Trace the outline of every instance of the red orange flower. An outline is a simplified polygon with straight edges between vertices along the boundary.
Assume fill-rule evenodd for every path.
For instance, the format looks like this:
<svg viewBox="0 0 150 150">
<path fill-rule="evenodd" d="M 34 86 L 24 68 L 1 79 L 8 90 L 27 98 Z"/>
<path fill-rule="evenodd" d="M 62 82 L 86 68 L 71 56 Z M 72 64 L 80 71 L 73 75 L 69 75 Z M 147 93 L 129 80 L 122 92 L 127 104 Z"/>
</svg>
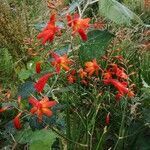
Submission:
<svg viewBox="0 0 150 150">
<path fill-rule="evenodd" d="M 97 76 L 98 75 L 98 71 L 101 70 L 98 64 L 97 63 L 96 59 L 92 60 L 94 61 L 86 62 L 85 64 L 85 68 L 86 66 L 85 70 L 88 74 L 90 76 L 94 74 L 94 72 Z"/>
<path fill-rule="evenodd" d="M 59 75 L 61 68 L 65 70 L 65 71 L 69 71 L 70 69 L 71 68 L 67 65 L 71 64 L 71 60 L 69 59 L 68 58 L 66 54 L 62 55 L 64 56 L 59 56 L 58 54 L 54 53 L 52 53 L 52 57 L 54 58 L 54 62 L 53 60 L 51 64 L 55 67 L 56 71 L 56 73 L 58 73 Z"/>
<path fill-rule="evenodd" d="M 56 20 L 55 15 L 54 13 L 52 16 L 51 14 L 50 20 L 47 25 L 43 30 L 41 33 L 39 33 L 37 37 L 38 39 L 42 39 L 42 43 L 44 46 L 47 41 L 52 42 L 54 38 L 56 33 L 60 31 L 60 28 L 56 26 L 55 25 Z"/>
<path fill-rule="evenodd" d="M 117 75 L 116 76 L 123 79 L 127 79 L 128 77 L 126 73 L 125 73 L 123 68 L 120 69 L 117 65 L 118 64 L 114 64 L 110 65 L 113 67 L 113 73 Z"/>
<path fill-rule="evenodd" d="M 106 117 L 105 119 L 106 125 L 109 125 L 110 123 L 110 112 L 109 112 Z"/>
<path fill-rule="evenodd" d="M 112 78 L 112 74 L 108 69 L 103 75 L 104 80 L 105 79 L 109 79 Z"/>
<path fill-rule="evenodd" d="M 21 129 L 22 126 L 20 121 L 20 117 L 22 113 L 19 113 L 13 120 L 14 127 L 17 129 Z"/>
<path fill-rule="evenodd" d="M 75 78 L 76 70 L 72 70 L 67 77 L 68 82 L 71 84 L 75 83 L 76 81 L 76 76 Z"/>
<path fill-rule="evenodd" d="M 45 115 L 49 117 L 51 117 L 53 113 L 50 109 L 50 107 L 52 107 L 56 105 L 58 103 L 55 101 L 49 101 L 49 98 L 47 97 L 45 97 L 39 101 L 33 97 L 31 97 L 29 98 L 29 102 L 33 107 L 30 111 L 32 114 L 36 114 L 40 122 L 41 120 L 42 122 L 42 116 Z"/>
<path fill-rule="evenodd" d="M 134 93 L 130 90 L 127 88 L 127 82 L 119 82 L 118 80 L 114 79 L 108 79 L 104 80 L 104 83 L 107 84 L 111 84 L 118 90 L 118 94 L 116 96 L 117 99 L 119 99 L 123 96 L 127 94 L 129 97 L 133 97 L 134 95 Z"/>
<path fill-rule="evenodd" d="M 80 78 L 82 79 L 86 77 L 87 77 L 87 72 L 86 72 L 81 68 L 80 70 L 79 68 L 79 72 L 78 70 Z"/>
<path fill-rule="evenodd" d="M 72 34 L 75 35 L 76 33 L 80 33 L 79 34 L 84 42 L 85 40 L 86 42 L 87 38 L 86 31 L 89 26 L 89 24 L 90 18 L 81 19 L 78 14 L 75 14 L 73 17 L 69 15 L 67 15 L 68 26 L 72 27 L 73 31 Z"/>
<path fill-rule="evenodd" d="M 5 107 L 1 108 L 0 109 L 0 113 L 1 113 L 7 110 L 8 108 L 8 106 Z"/>
<path fill-rule="evenodd" d="M 41 62 L 39 61 L 37 62 L 36 63 L 36 73 L 40 73 L 41 71 Z"/>
<path fill-rule="evenodd" d="M 40 78 L 37 82 L 36 84 L 35 82 L 34 88 L 35 88 L 38 93 L 39 91 L 39 93 L 43 91 L 45 85 L 50 77 L 54 76 L 53 75 L 52 73 L 48 73 L 46 74 Z"/>
</svg>

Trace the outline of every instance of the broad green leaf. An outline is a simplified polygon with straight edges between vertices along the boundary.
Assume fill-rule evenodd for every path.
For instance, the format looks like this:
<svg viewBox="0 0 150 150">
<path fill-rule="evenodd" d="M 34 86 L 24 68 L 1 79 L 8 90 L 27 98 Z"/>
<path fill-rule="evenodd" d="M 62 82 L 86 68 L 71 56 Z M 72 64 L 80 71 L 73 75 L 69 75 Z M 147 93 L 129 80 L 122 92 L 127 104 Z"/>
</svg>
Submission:
<svg viewBox="0 0 150 150">
<path fill-rule="evenodd" d="M 46 150 L 50 150 L 52 145 L 54 142 L 56 138 L 56 135 L 51 131 L 43 129 L 44 130 L 40 130 L 33 132 L 30 143 L 30 150 L 42 150 L 40 149 Z"/>
<path fill-rule="evenodd" d="M 16 141 L 21 144 L 23 144 L 30 143 L 32 135 L 33 135 L 33 131 L 30 129 L 23 129 L 25 130 L 18 131 L 15 136 Z"/>
<path fill-rule="evenodd" d="M 46 150 L 50 150 L 52 145 L 56 139 L 56 133 L 55 135 L 52 131 L 44 129 L 43 130 L 39 130 L 33 131 L 30 129 L 26 129 L 22 131 L 18 131 L 16 136 L 15 137 L 16 141 L 21 144 L 25 144 L 28 143 L 29 145 L 29 149 L 32 150 L 42 150 L 40 149 Z"/>
<path fill-rule="evenodd" d="M 31 82 L 28 81 L 24 83 L 20 86 L 19 85 L 18 91 L 18 95 L 22 97 L 24 100 L 24 98 L 28 98 L 28 96 L 29 96 L 35 92 L 34 85 L 33 84 L 35 83 Z"/>
<path fill-rule="evenodd" d="M 34 61 L 29 61 L 27 64 L 27 69 L 33 71 L 34 71 Z"/>
<path fill-rule="evenodd" d="M 56 118 L 57 118 L 54 111 L 53 112 L 53 116 L 49 117 L 45 116 L 42 117 L 42 120 L 44 121 L 40 122 L 39 121 L 37 117 L 38 116 L 34 116 L 30 117 L 29 124 L 32 130 L 34 130 L 39 129 L 39 130 L 44 128 L 48 125 L 52 125 L 56 124 Z"/>
<path fill-rule="evenodd" d="M 83 63 L 86 61 L 87 61 L 91 60 L 95 58 L 98 59 L 103 55 L 105 54 L 105 50 L 109 44 L 111 40 L 111 39 L 115 36 L 106 30 L 104 31 L 97 30 L 93 30 L 88 33 L 88 40 L 86 42 L 82 43 L 79 50 L 79 54 L 80 62 Z"/>
<path fill-rule="evenodd" d="M 30 70 L 22 69 L 18 74 L 19 79 L 22 81 L 23 81 L 29 78 L 32 74 L 32 72 Z"/>
<path fill-rule="evenodd" d="M 61 48 L 56 50 L 55 52 L 59 55 L 63 55 L 68 53 L 69 49 L 69 45 L 67 45 Z"/>
<path fill-rule="evenodd" d="M 127 7 L 120 3 L 115 0 L 99 0 L 99 9 L 100 13 L 106 17 L 107 18 L 118 24 L 121 24 L 130 25 L 134 22 L 136 22 L 142 24 L 143 24 L 142 20 L 133 12 L 127 8 Z"/>
<path fill-rule="evenodd" d="M 44 22 L 40 23 L 38 23 L 34 25 L 35 29 L 41 31 L 46 25 L 46 23 Z"/>
</svg>

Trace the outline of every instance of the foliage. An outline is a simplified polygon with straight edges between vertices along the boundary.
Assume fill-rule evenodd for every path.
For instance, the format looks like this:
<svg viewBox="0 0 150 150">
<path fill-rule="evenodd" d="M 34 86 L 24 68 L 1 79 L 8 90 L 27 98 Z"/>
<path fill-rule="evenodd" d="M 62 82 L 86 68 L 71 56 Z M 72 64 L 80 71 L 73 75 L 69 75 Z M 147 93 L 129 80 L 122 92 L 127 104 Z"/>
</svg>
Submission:
<svg viewBox="0 0 150 150">
<path fill-rule="evenodd" d="M 0 89 L 0 148 L 17 149 L 56 149 L 81 150 L 87 149 L 91 150 L 116 149 L 122 150 L 125 149 L 149 149 L 150 126 L 149 109 L 150 105 L 149 98 L 150 92 L 148 75 L 149 71 L 147 68 L 149 55 L 145 56 L 143 52 L 139 51 L 140 47 L 140 43 L 144 41 L 145 37 L 139 38 L 143 29 L 140 25 L 130 28 L 126 28 L 101 19 L 90 7 L 99 4 L 102 11 L 105 17 L 117 23 L 122 24 L 131 25 L 134 18 L 139 24 L 142 21 L 130 10 L 120 3 L 114 0 L 101 1 L 95 0 L 72 1 L 67 10 L 63 9 L 64 3 L 59 0 L 55 1 L 41 2 L 42 7 L 36 7 L 39 1 L 16 1 L 15 5 L 24 6 L 29 6 L 27 15 L 28 28 L 32 33 L 29 38 L 24 38 L 23 49 L 27 51 L 24 61 L 20 67 L 15 61 L 15 72 L 19 77 L 13 82 L 20 82 L 17 93 L 12 97 L 9 90 L 5 92 L 1 86 Z M 10 40 L 8 40 L 8 47 L 4 45 L 0 54 L 3 58 L 1 62 L 6 64 L 0 66 L 2 76 L 9 75 L 9 71 L 13 71 L 12 65 L 14 60 L 9 48 L 9 44 Z M 46 16 L 48 8 L 51 13 L 49 21 L 45 23 Z M 22 41 L 18 41 L 18 45 L 22 48 Z M 70 2 L 65 0 L 65 4 Z M 91 15 L 93 18 L 86 17 Z"/>
<path fill-rule="evenodd" d="M 99 7 L 100 13 L 102 13 L 104 16 L 118 24 L 120 24 L 131 25 L 133 21 L 134 22 L 137 22 L 141 24 L 142 24 L 142 20 L 139 17 L 126 7 L 115 0 L 100 0 L 99 3 L 100 3 Z"/>
<path fill-rule="evenodd" d="M 2 82 L 4 82 L 7 77 L 7 80 L 11 80 L 9 79 L 13 77 L 9 75 L 11 74 L 12 76 L 13 66 L 12 67 L 13 62 L 12 57 L 9 52 L 8 49 L 4 48 L 1 48 L 0 51 L 0 59 L 1 57 L 0 62 L 0 75 L 1 73 L 0 80 Z"/>
<path fill-rule="evenodd" d="M 106 53 L 106 48 L 108 47 L 106 47 L 111 40 L 113 36 L 113 34 L 112 34 L 107 31 L 93 30 L 95 31 L 90 31 L 88 34 L 88 41 L 84 43 L 82 43 L 80 49 L 79 53 L 80 61 L 83 62 L 91 60 L 95 58 L 98 59 Z"/>
</svg>

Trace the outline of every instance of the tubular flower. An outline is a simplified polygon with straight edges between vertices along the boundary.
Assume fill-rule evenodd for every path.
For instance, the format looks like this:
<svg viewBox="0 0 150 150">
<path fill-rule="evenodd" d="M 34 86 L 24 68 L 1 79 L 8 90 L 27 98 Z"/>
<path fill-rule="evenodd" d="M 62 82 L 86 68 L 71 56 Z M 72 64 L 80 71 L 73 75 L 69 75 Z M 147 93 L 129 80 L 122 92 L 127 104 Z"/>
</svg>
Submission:
<svg viewBox="0 0 150 150">
<path fill-rule="evenodd" d="M 116 76 L 123 79 L 127 79 L 128 77 L 129 76 L 125 73 L 123 68 L 121 69 L 116 65 L 118 64 L 112 64 L 114 74 L 116 74 Z"/>
<path fill-rule="evenodd" d="M 87 77 L 87 72 L 85 72 L 81 67 L 81 70 L 80 68 L 78 72 L 80 77 L 82 79 L 86 77 Z"/>
<path fill-rule="evenodd" d="M 79 34 L 84 42 L 85 41 L 87 40 L 86 30 L 89 28 L 89 24 L 90 18 L 81 19 L 78 14 L 75 14 L 73 17 L 69 15 L 67 15 L 68 26 L 72 27 L 73 31 L 72 34 L 75 35 L 76 33 L 80 33 Z"/>
<path fill-rule="evenodd" d="M 76 81 L 76 76 L 75 78 L 76 70 L 72 70 L 67 77 L 68 82 L 71 84 L 75 83 Z"/>
<path fill-rule="evenodd" d="M 92 60 L 94 61 L 86 62 L 85 64 L 85 68 L 86 66 L 85 70 L 88 74 L 90 76 L 94 74 L 94 72 L 97 76 L 98 74 L 99 69 L 100 70 L 99 64 L 98 66 L 96 59 Z"/>
<path fill-rule="evenodd" d="M 35 82 L 34 88 L 35 88 L 38 93 L 39 91 L 39 93 L 43 91 L 45 85 L 50 77 L 54 76 L 53 75 L 52 73 L 47 73 L 49 74 L 46 74 L 40 78 L 37 82 L 36 84 Z"/>
<path fill-rule="evenodd" d="M 104 73 L 103 77 L 104 79 L 108 79 L 112 78 L 112 73 L 108 70 Z"/>
<path fill-rule="evenodd" d="M 42 116 L 45 115 L 49 117 L 51 117 L 53 113 L 52 112 L 49 108 L 52 107 L 58 103 L 55 101 L 49 101 L 49 98 L 47 97 L 45 97 L 39 101 L 33 97 L 30 97 L 29 99 L 29 103 L 34 107 L 29 111 L 33 114 L 36 114 L 40 122 L 41 120 L 42 122 Z"/>
<path fill-rule="evenodd" d="M 56 33 L 60 31 L 60 28 L 56 26 L 55 25 L 56 20 L 55 15 L 54 13 L 52 16 L 51 14 L 50 20 L 47 25 L 43 30 L 41 33 L 39 33 L 37 37 L 38 39 L 42 39 L 42 43 L 44 46 L 47 41 L 52 42 L 54 38 Z"/>
<path fill-rule="evenodd" d="M 120 99 L 122 95 L 123 97 L 126 93 L 129 97 L 133 97 L 134 95 L 134 93 L 127 88 L 127 83 L 125 82 L 119 82 L 118 80 L 114 79 L 108 79 L 104 80 L 104 83 L 107 84 L 112 84 L 118 91 L 119 92 L 116 96 L 116 98 Z"/>
<path fill-rule="evenodd" d="M 0 113 L 1 113 L 7 110 L 8 108 L 8 106 L 5 107 L 1 108 L 0 109 Z"/>
<path fill-rule="evenodd" d="M 53 53 L 51 54 L 54 59 L 54 62 L 53 60 L 51 64 L 55 67 L 57 75 L 58 74 L 59 74 L 61 70 L 61 68 L 65 70 L 65 71 L 69 71 L 70 69 L 71 68 L 67 65 L 71 64 L 71 60 L 69 59 L 68 58 L 66 54 L 65 54 L 62 56 L 57 55 L 59 54 Z"/>
<path fill-rule="evenodd" d="M 14 127 L 17 129 L 21 129 L 22 126 L 20 121 L 20 117 L 22 113 L 19 113 L 13 120 Z"/>
<path fill-rule="evenodd" d="M 123 96 L 121 93 L 117 93 L 115 96 L 116 101 L 120 101 L 120 100 Z"/>
<path fill-rule="evenodd" d="M 81 80 L 81 83 L 86 86 L 88 85 L 88 81 L 85 80 Z"/>
<path fill-rule="evenodd" d="M 110 124 L 110 111 L 106 116 L 105 121 L 107 126 L 108 125 Z"/>
<path fill-rule="evenodd" d="M 23 98 L 19 95 L 17 100 L 18 106 L 21 110 L 22 108 L 21 100 Z"/>
<path fill-rule="evenodd" d="M 40 62 L 36 62 L 36 67 L 35 70 L 36 68 L 36 73 L 40 73 L 41 71 L 41 62 L 39 61 Z"/>
</svg>

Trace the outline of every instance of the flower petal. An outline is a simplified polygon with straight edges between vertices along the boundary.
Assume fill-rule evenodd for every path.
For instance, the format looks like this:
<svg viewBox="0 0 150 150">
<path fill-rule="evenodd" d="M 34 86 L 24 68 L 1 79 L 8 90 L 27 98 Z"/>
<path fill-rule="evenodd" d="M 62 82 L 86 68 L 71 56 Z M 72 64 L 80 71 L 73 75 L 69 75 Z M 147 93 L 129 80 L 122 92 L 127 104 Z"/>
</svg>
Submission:
<svg viewBox="0 0 150 150">
<path fill-rule="evenodd" d="M 14 127 L 17 129 L 21 129 L 22 126 L 20 121 L 20 117 L 22 113 L 19 113 L 13 120 Z"/>
<path fill-rule="evenodd" d="M 38 108 L 36 107 L 34 107 L 29 111 L 33 114 L 35 114 Z"/>
<path fill-rule="evenodd" d="M 53 74 L 51 73 L 47 73 L 49 74 L 46 74 L 40 78 L 37 82 L 36 84 L 35 82 L 34 88 L 35 88 L 38 93 L 39 91 L 39 93 L 43 91 L 45 85 L 50 77 L 52 77 Z"/>
<path fill-rule="evenodd" d="M 53 112 L 52 114 L 52 111 L 46 108 L 42 108 L 42 113 L 43 113 L 47 116 L 49 117 L 52 116 Z"/>
<path fill-rule="evenodd" d="M 72 16 L 68 14 L 66 17 L 67 17 L 68 26 L 71 27 L 72 25 Z"/>
<path fill-rule="evenodd" d="M 47 108 L 45 107 L 49 108 L 47 107 L 52 107 L 56 105 L 58 103 L 55 101 L 48 101 L 44 103 L 42 103 L 42 107 Z"/>
<path fill-rule="evenodd" d="M 78 32 L 80 35 L 83 41 L 87 41 L 87 36 L 84 30 L 83 29 L 79 29 Z"/>
<path fill-rule="evenodd" d="M 0 113 L 1 113 L 7 110 L 8 108 L 8 106 L 4 107 L 0 109 Z"/>
<path fill-rule="evenodd" d="M 36 73 L 40 73 L 41 71 L 41 62 L 36 62 Z"/>
<path fill-rule="evenodd" d="M 34 106 L 35 106 L 40 102 L 38 100 L 33 97 L 29 97 L 29 103 Z"/>
</svg>

